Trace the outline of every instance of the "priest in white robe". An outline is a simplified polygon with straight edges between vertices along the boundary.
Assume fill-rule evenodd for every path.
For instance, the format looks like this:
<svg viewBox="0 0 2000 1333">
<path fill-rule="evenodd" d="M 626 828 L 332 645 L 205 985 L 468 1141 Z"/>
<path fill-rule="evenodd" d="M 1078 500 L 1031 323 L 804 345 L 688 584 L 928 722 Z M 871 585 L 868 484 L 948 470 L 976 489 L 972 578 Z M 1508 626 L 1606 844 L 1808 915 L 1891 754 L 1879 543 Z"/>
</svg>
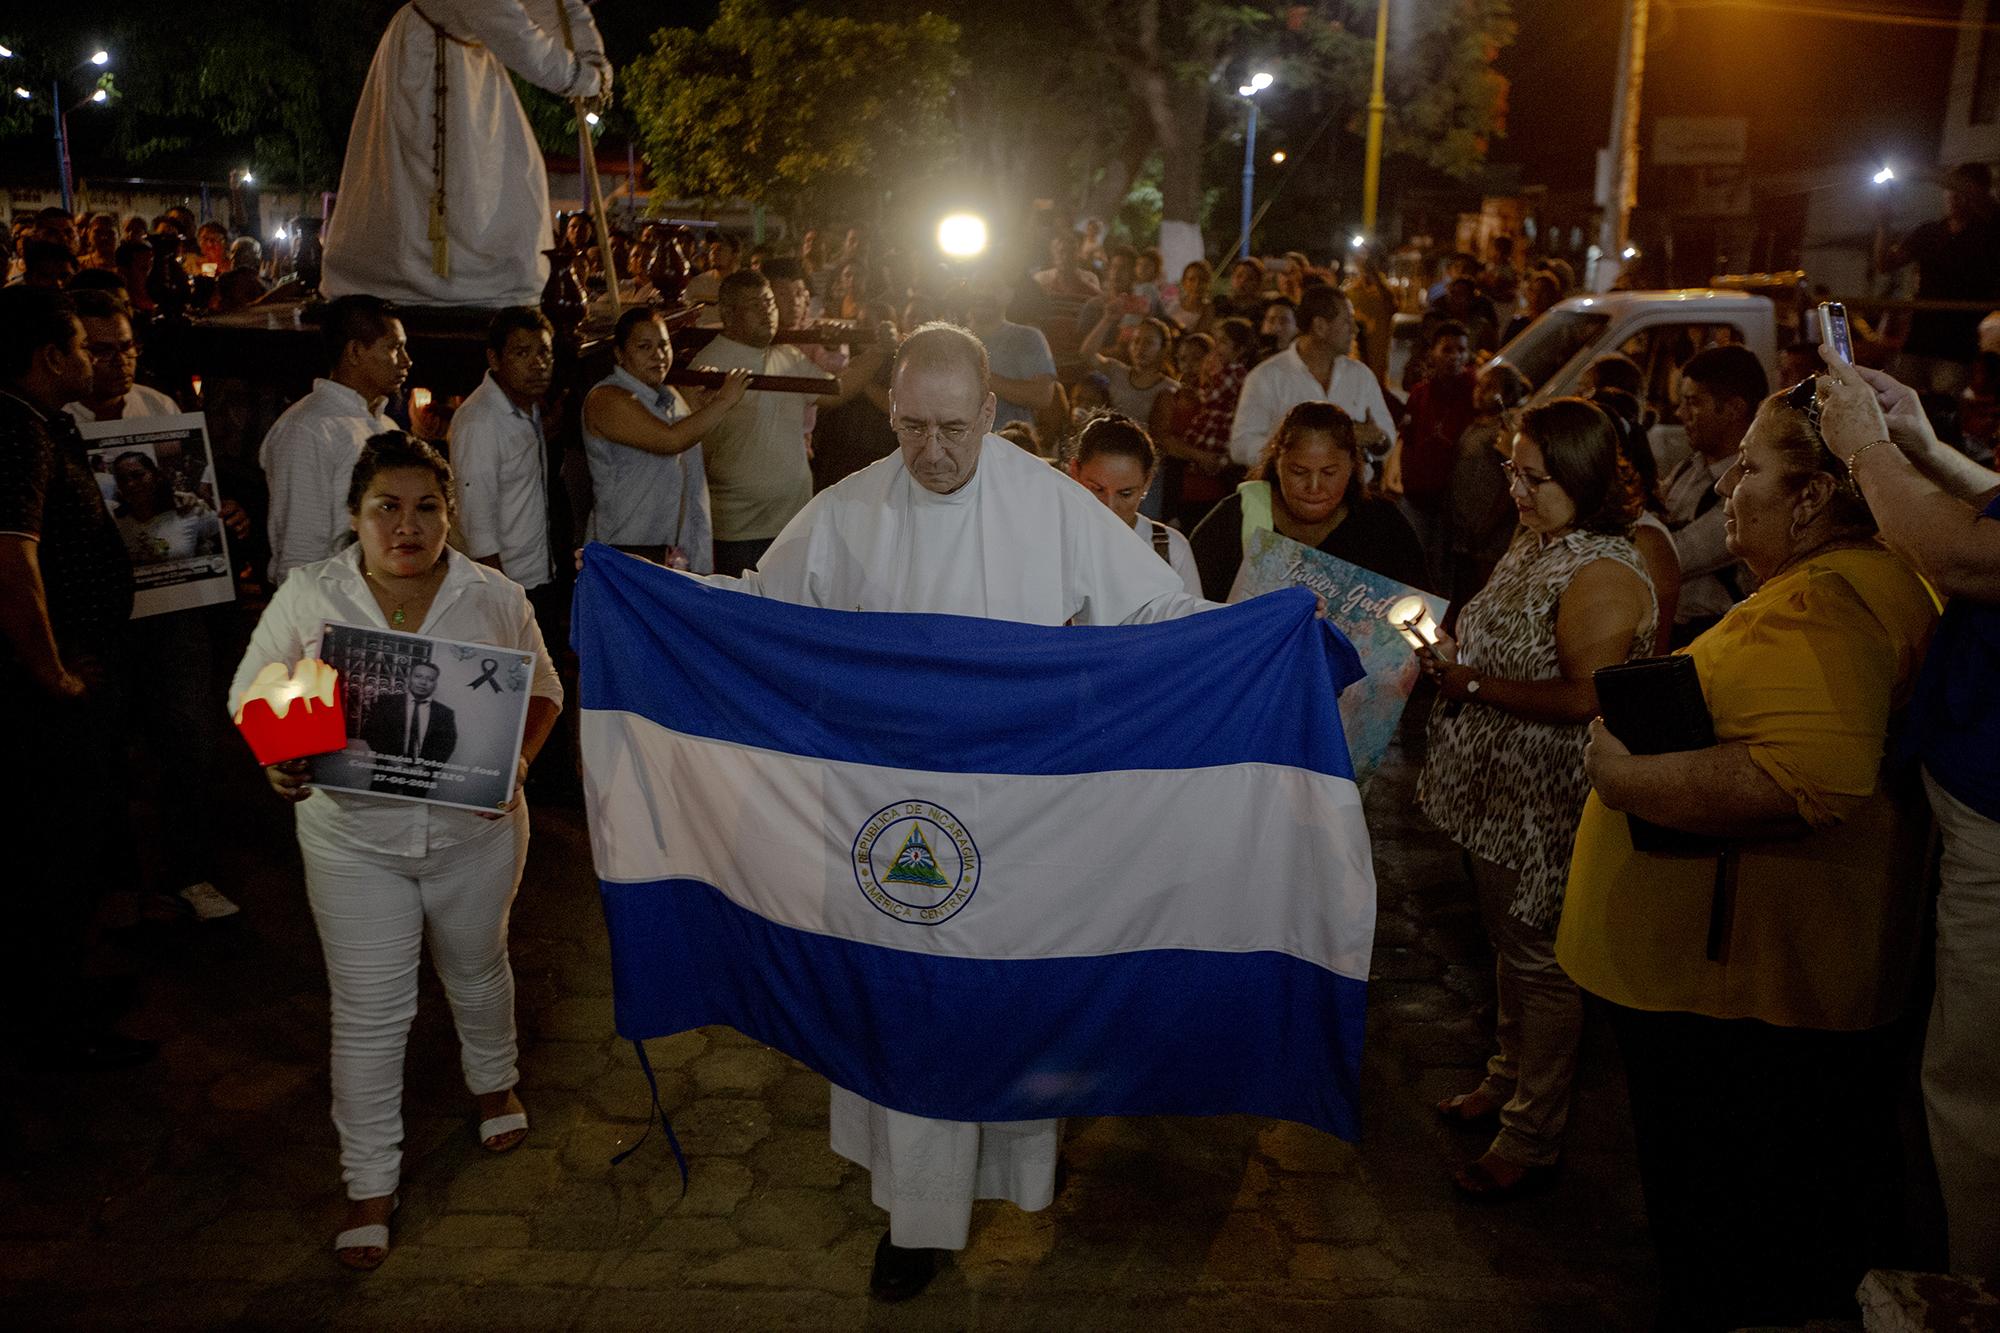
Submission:
<svg viewBox="0 0 2000 1333">
<path fill-rule="evenodd" d="M 508 71 L 567 99 L 608 97 L 613 79 L 600 36 L 583 0 L 422 0 L 399 9 L 377 47 L 352 124 L 334 213 L 325 241 L 321 291 L 329 298 L 365 293 L 408 305 L 520 306 L 537 304 L 550 269 L 542 251 L 552 245 L 551 214 L 544 161 Z M 565 41 L 558 5 L 567 5 L 570 41 Z"/>
<path fill-rule="evenodd" d="M 1139 623 L 1175 618 L 1216 605 L 1188 595 L 1177 575 L 1082 486 L 991 431 L 996 405 L 983 346 L 965 330 L 934 323 L 914 331 L 900 346 L 891 382 L 891 421 L 901 449 L 817 495 L 785 528 L 755 568 L 739 578 L 705 576 L 720 586 L 800 604 L 847 610 L 958 614 L 1046 625 Z M 871 1170 L 873 1201 L 890 1213 L 890 1228 L 877 1249 L 872 1288 L 893 1300 L 920 1291 L 935 1271 L 936 1251 L 964 1249 L 975 1199 L 1005 1199 L 1033 1212 L 1053 1201 L 1060 1121 L 965 1123 L 924 1118 L 880 1106 L 836 1085 L 831 1095 L 831 1145 L 836 1152 Z"/>
</svg>

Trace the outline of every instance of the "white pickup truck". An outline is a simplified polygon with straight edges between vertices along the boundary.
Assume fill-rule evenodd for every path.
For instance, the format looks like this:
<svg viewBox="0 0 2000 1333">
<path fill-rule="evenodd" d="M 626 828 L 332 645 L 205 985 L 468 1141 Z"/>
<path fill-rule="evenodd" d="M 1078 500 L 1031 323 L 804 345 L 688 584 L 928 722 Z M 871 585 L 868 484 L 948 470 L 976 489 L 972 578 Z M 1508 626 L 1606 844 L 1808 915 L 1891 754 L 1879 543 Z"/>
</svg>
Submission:
<svg viewBox="0 0 2000 1333">
<path fill-rule="evenodd" d="M 1761 359 L 1775 391 L 1779 386 L 1776 311 L 1769 298 L 1740 292 L 1702 288 L 1671 291 L 1623 291 L 1567 299 L 1548 311 L 1499 351 L 1493 360 L 1519 369 L 1533 388 L 1530 403 L 1575 393 L 1583 370 L 1600 355 L 1620 352 L 1637 362 L 1646 376 L 1648 407 L 1658 420 L 1648 436 L 1664 471 L 1688 452 L 1675 412 L 1680 367 L 1696 352 L 1724 340 L 1744 345 Z"/>
</svg>

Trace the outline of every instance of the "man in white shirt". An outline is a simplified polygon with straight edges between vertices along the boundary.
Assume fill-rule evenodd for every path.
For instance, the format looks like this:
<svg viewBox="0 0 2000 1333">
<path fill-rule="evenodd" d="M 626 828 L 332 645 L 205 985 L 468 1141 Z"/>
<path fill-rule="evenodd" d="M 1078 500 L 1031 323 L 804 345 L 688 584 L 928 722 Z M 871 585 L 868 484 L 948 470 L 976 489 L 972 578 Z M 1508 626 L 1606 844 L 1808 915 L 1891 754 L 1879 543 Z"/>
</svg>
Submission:
<svg viewBox="0 0 2000 1333">
<path fill-rule="evenodd" d="M 64 408 L 80 422 L 106 421 L 135 417 L 176 415 L 183 409 L 167 394 L 135 382 L 139 351 L 131 323 L 129 302 L 115 290 L 86 289 L 71 293 L 93 363 L 93 381 L 90 394 Z"/>
<path fill-rule="evenodd" d="M 322 330 L 329 368 L 328 377 L 315 380 L 311 393 L 288 407 L 272 426 L 259 450 L 269 489 L 268 533 L 272 556 L 269 574 L 279 584 L 293 568 L 332 556 L 349 533 L 347 491 L 355 462 L 369 437 L 400 428 L 382 412 L 388 395 L 401 388 L 411 366 L 402 324 L 386 301 L 370 296 L 346 296 L 328 303 L 322 314 Z"/>
<path fill-rule="evenodd" d="M 1376 426 L 1385 442 L 1393 437 L 1395 428 L 1380 386 L 1367 366 L 1348 354 L 1354 340 L 1354 316 L 1346 295 L 1328 285 L 1308 286 L 1297 309 L 1298 337 L 1291 346 L 1254 368 L 1244 381 L 1230 434 L 1230 456 L 1239 466 L 1254 466 L 1286 413 L 1301 402 L 1327 401 L 1341 408 L 1358 425 Z"/>
<path fill-rule="evenodd" d="M 153 748 L 158 776 L 155 793 L 172 836 L 158 844 L 166 876 L 182 885 L 177 893 L 203 921 L 225 918 L 241 910 L 213 884 L 215 856 L 214 814 L 202 793 L 209 791 L 222 743 L 212 709 L 196 706 L 209 686 L 212 645 L 210 619 L 197 610 L 188 609 L 136 620 L 127 628 L 128 652 L 146 666 L 160 705 L 140 712 L 138 731 Z M 87 396 L 64 407 L 79 423 L 181 415 L 181 406 L 165 394 L 134 381 L 139 352 L 126 298 L 116 290 L 86 289 L 71 294 L 92 361 L 93 381 Z M 180 439 L 162 439 L 150 444 L 155 467 L 168 478 L 171 491 L 216 501 L 207 456 L 187 454 Z M 206 505 L 178 513 L 171 509 L 152 518 L 153 536 L 166 536 L 171 551 L 191 554 L 203 531 Z M 250 515 L 232 498 L 221 497 L 216 507 L 233 540 L 247 539 L 251 529 Z M 138 525 L 134 517 L 121 514 L 120 527 L 130 543 Z"/>
<path fill-rule="evenodd" d="M 1684 645 L 1718 621 L 1745 592 L 1740 565 L 1727 548 L 1724 512 L 1714 486 L 1735 462 L 1743 437 L 1769 390 L 1768 374 L 1755 354 L 1739 344 L 1704 349 L 1688 361 L 1681 371 L 1679 414 L 1691 452 L 1662 482 L 1662 498 L 1683 574 L 1675 618 L 1675 646 Z"/>
<path fill-rule="evenodd" d="M 548 462 L 540 408 L 551 383 L 554 361 L 552 326 L 537 308 L 517 306 L 497 313 L 489 323 L 486 355 L 489 373 L 455 412 L 447 437 L 456 494 L 461 547 L 473 559 L 498 569 L 530 593 L 546 636 L 556 641 L 537 592 L 552 584 L 553 574 L 548 501 Z"/>
<path fill-rule="evenodd" d="M 805 443 L 805 411 L 814 399 L 806 394 L 751 391 L 702 437 L 702 448 L 712 514 L 716 571 L 732 575 L 754 566 L 779 533 L 812 497 L 812 479 Z M 738 270 L 721 281 L 718 298 L 723 332 L 694 357 L 692 368 L 826 379 L 829 389 L 837 387 L 794 345 L 773 345 L 778 319 L 776 300 L 766 279 L 754 270 Z"/>
<path fill-rule="evenodd" d="M 1103 505 L 1061 473 L 991 432 L 996 409 L 985 349 L 963 329 L 934 323 L 915 330 L 901 344 L 892 378 L 890 417 L 901 449 L 824 490 L 791 521 L 756 569 L 740 578 L 708 577 L 719 586 L 799 604 L 853 610 L 957 614 L 1045 625 L 1149 623 L 1209 609 L 1211 604 L 1184 592 L 1180 578 Z M 1033 1211 L 1053 1201 L 1060 1121 L 973 1123 L 929 1119 L 880 1106 L 835 1085 L 832 1095 L 830 1140 L 835 1151 L 871 1170 L 873 1199 L 890 1213 L 890 1228 L 877 1246 L 872 1287 L 885 1300 L 915 1295 L 934 1275 L 938 1251 L 965 1247 L 974 1197 L 1002 1198 Z"/>
</svg>

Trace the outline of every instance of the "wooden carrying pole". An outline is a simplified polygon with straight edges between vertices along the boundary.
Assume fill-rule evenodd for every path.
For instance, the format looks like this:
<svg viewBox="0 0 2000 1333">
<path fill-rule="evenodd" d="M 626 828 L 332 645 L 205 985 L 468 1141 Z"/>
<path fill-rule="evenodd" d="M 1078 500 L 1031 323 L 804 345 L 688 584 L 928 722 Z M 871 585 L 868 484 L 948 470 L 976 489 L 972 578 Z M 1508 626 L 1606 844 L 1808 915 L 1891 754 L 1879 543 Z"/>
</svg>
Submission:
<svg viewBox="0 0 2000 1333">
<path fill-rule="evenodd" d="M 754 391 L 807 394 L 821 396 L 834 392 L 840 383 L 832 377 L 752 374 L 748 379 L 747 388 Z M 672 368 L 665 373 L 663 383 L 677 387 L 719 388 L 726 379 L 724 371 L 686 368 Z"/>
<path fill-rule="evenodd" d="M 585 182 L 611 313 L 614 318 L 622 312 L 618 275 L 611 245 L 608 217 L 595 158 L 594 145 L 586 115 L 587 111 L 585 99 L 578 97 L 571 100 L 578 132 L 579 169 Z M 574 54 L 575 48 L 567 0 L 557 0 L 556 7 L 566 48 Z"/>
</svg>

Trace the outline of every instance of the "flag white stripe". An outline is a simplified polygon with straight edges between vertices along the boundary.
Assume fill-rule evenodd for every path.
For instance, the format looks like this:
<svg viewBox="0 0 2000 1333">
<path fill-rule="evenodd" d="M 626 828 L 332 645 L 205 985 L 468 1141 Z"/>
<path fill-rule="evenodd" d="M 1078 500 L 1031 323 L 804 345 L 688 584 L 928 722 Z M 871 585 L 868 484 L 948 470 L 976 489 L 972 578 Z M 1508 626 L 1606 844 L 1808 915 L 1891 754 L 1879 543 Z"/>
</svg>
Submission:
<svg viewBox="0 0 2000 1333">
<path fill-rule="evenodd" d="M 1058 775 L 932 773 L 810 758 L 676 733 L 634 713 L 585 709 L 581 722 L 594 854 L 600 879 L 625 884 L 686 877 L 712 885 L 741 906 L 781 925 L 870 944 L 969 959 L 1012 960 L 1174 949 L 1280 952 L 1365 981 L 1374 921 L 1374 878 L 1359 795 L 1351 780 L 1269 764 Z M 977 864 L 976 888 L 956 913 L 934 923 L 890 915 L 869 899 L 856 875 L 856 839 L 884 807 L 899 806 L 877 823 L 899 820 L 904 800 L 955 818 L 892 822 L 876 835 L 868 877 L 876 888 L 914 907 L 952 900 L 945 891 L 885 882 L 884 872 L 906 849 L 913 873 L 963 885 L 962 860 Z M 977 852 L 966 859 L 949 829 L 955 823 Z"/>
</svg>

